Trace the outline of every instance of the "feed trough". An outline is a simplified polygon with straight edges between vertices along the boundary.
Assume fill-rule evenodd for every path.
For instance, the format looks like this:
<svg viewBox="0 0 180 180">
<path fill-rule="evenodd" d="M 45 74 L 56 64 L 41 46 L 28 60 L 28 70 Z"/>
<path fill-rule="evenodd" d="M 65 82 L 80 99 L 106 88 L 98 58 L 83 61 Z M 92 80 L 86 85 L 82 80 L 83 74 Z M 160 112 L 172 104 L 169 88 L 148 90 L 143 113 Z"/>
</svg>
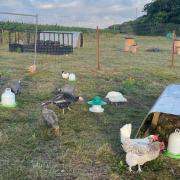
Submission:
<svg viewBox="0 0 180 180">
<path fill-rule="evenodd" d="M 180 85 L 174 84 L 170 84 L 172 85 L 167 86 L 155 103 L 143 121 L 136 135 L 136 137 L 141 137 L 146 136 L 152 133 L 159 133 L 163 141 L 167 144 L 168 140 L 170 134 L 176 130 L 174 129 L 180 128 Z"/>
</svg>

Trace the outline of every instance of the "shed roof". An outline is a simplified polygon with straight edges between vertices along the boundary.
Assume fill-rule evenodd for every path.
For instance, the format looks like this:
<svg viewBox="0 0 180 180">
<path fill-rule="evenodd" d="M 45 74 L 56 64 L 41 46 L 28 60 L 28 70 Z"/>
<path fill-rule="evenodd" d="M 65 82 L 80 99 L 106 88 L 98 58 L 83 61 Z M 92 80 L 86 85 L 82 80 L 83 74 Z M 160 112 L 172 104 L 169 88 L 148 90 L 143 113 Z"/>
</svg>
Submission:
<svg viewBox="0 0 180 180">
<path fill-rule="evenodd" d="M 156 112 L 166 113 L 167 114 L 180 115 L 180 85 L 174 84 L 170 84 L 172 85 L 168 85 L 157 100 L 151 109 L 148 114 Z"/>
<path fill-rule="evenodd" d="M 168 85 L 159 97 L 144 119 L 142 122 L 140 127 L 136 135 L 136 137 L 138 136 L 141 130 L 141 129 L 145 123 L 148 119 L 148 117 L 152 114 L 157 113 L 161 113 L 173 115 L 178 116 L 180 115 L 180 84 L 170 84 L 172 85 Z"/>
</svg>

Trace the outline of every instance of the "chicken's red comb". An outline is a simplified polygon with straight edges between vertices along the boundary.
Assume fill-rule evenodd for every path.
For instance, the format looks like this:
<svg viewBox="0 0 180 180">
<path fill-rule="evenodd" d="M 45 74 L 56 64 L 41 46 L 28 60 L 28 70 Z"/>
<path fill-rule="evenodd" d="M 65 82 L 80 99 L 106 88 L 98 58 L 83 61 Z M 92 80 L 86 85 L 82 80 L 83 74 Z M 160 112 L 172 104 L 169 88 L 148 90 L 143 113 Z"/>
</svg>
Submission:
<svg viewBox="0 0 180 180">
<path fill-rule="evenodd" d="M 159 134 L 154 134 L 156 135 L 153 135 L 152 139 L 153 137 L 153 141 L 158 141 Z"/>
</svg>

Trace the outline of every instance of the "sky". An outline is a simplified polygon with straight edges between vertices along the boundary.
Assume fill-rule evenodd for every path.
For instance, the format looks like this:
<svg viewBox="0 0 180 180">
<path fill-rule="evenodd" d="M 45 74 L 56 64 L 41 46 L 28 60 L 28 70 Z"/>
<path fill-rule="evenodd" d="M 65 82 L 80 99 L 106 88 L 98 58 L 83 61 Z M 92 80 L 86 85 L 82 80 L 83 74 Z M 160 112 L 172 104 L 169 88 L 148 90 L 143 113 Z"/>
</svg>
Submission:
<svg viewBox="0 0 180 180">
<path fill-rule="evenodd" d="M 119 24 L 126 21 L 136 19 L 136 16 L 144 15 L 142 11 L 145 4 L 151 2 L 151 0 L 0 0 L 0 11 L 7 12 L 19 13 L 38 14 L 39 18 L 39 24 L 55 24 L 67 26 L 71 26 L 90 27 L 95 28 L 98 24 L 101 29 L 109 26 L 113 24 Z M 15 20 L 23 22 L 34 22 L 34 19 L 29 17 L 24 18 L 24 17 L 5 15 L 0 14 L 0 20 Z"/>
</svg>

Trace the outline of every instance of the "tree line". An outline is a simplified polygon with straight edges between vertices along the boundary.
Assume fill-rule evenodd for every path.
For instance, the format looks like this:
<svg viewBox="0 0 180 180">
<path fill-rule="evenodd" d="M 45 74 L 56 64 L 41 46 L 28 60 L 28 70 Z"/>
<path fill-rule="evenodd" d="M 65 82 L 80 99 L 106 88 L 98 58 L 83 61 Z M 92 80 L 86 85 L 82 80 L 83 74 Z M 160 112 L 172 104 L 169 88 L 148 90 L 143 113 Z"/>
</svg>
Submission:
<svg viewBox="0 0 180 180">
<path fill-rule="evenodd" d="M 25 23 L 16 22 L 6 21 L 0 21 L 0 29 L 8 31 L 35 31 L 35 24 Z M 94 32 L 95 30 L 91 28 L 75 27 L 68 27 L 57 25 L 50 25 L 46 24 L 46 25 L 39 24 L 38 27 L 38 31 L 68 31 L 73 32 L 71 31 L 86 32 Z"/>
<path fill-rule="evenodd" d="M 113 25 L 108 28 L 109 29 L 116 29 L 116 31 L 124 33 L 132 33 L 142 35 L 162 35 L 168 32 L 172 32 L 174 29 L 179 36 L 180 34 L 180 0 L 155 0 L 145 5 L 143 10 L 146 14 L 142 16 L 133 21 L 129 21 L 118 25 Z"/>
</svg>

